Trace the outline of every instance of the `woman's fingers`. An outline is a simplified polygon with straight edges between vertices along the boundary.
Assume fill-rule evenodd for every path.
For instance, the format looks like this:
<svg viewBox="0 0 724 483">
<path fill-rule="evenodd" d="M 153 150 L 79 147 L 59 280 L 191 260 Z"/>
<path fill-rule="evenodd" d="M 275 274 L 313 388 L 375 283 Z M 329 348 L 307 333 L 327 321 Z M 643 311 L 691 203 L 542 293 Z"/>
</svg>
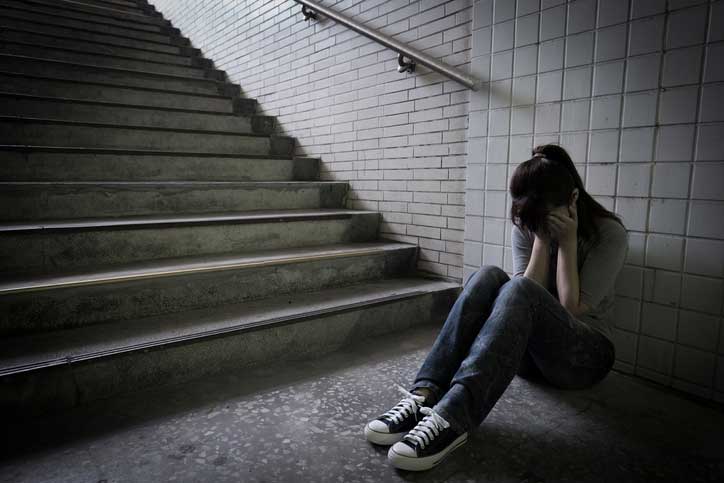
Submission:
<svg viewBox="0 0 724 483">
<path fill-rule="evenodd" d="M 547 219 L 547 224 L 551 232 L 557 237 L 562 231 L 564 226 L 561 220 L 557 218 L 550 214 Z"/>
<path fill-rule="evenodd" d="M 557 227 L 562 228 L 565 226 L 565 222 L 561 217 L 556 214 L 550 214 L 548 219 L 549 223 L 553 224 Z"/>
</svg>

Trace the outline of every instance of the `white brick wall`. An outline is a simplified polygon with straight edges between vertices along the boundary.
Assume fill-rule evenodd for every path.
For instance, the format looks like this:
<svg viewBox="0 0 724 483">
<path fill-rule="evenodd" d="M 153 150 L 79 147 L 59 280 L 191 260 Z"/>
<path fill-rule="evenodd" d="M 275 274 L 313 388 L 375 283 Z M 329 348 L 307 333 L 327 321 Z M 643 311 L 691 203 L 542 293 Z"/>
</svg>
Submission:
<svg viewBox="0 0 724 483">
<path fill-rule="evenodd" d="M 420 66 L 414 74 L 398 74 L 396 53 L 330 20 L 304 22 L 300 5 L 292 1 L 251 0 L 151 0 L 155 6 L 243 90 L 245 97 L 257 99 L 262 113 L 278 117 L 281 132 L 298 138 L 298 154 L 322 158 L 322 180 L 348 180 L 351 190 L 349 208 L 374 210 L 382 213 L 381 237 L 420 245 L 422 251 L 418 268 L 461 281 L 463 248 L 465 159 L 469 89 Z M 330 0 L 321 3 L 465 71 L 470 66 L 472 0 L 436 1 Z"/>
<path fill-rule="evenodd" d="M 474 4 L 472 75 L 489 81 L 483 90 L 471 94 L 467 178 L 465 198 L 464 281 L 482 264 L 499 265 L 512 272 L 507 182 L 514 168 L 529 157 L 533 145 L 559 141 L 571 154 L 591 194 L 609 208 L 622 215 L 630 236 L 629 257 L 617 285 L 616 330 L 617 368 L 704 397 L 724 401 L 724 152 L 724 0 L 575 0 L 481 0 Z"/>
</svg>

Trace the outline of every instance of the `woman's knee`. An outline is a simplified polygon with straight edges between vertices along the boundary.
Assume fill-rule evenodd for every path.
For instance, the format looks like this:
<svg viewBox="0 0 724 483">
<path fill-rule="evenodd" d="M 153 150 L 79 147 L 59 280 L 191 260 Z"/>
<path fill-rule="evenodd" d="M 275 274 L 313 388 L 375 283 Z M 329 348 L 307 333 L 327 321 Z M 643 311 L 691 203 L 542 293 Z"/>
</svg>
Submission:
<svg viewBox="0 0 724 483">
<path fill-rule="evenodd" d="M 487 283 L 493 283 L 500 286 L 507 282 L 510 278 L 506 272 L 499 267 L 494 265 L 483 265 L 474 273 L 469 277 L 464 287 L 466 290 L 473 291 L 482 284 Z"/>
<path fill-rule="evenodd" d="M 517 298 L 521 297 L 527 299 L 531 299 L 534 295 L 537 288 L 537 283 L 526 277 L 519 276 L 509 279 L 501 289 L 498 297 L 511 298 Z"/>
</svg>

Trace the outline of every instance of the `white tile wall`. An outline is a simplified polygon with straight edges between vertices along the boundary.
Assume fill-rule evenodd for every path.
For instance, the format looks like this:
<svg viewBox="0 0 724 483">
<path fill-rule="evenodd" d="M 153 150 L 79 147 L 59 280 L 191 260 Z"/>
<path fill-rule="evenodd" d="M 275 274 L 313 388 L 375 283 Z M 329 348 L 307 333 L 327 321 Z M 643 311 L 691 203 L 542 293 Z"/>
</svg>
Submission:
<svg viewBox="0 0 724 483">
<path fill-rule="evenodd" d="M 594 69 L 594 89 L 593 87 L 594 96 L 600 96 L 610 94 L 618 93 L 622 92 L 623 83 L 624 61 L 611 61 L 597 64 Z"/>
<path fill-rule="evenodd" d="M 653 293 L 651 300 L 657 303 L 668 306 L 678 306 L 680 298 L 681 284 L 682 278 L 680 273 L 661 270 L 656 270 L 654 276 L 654 284 Z"/>
<path fill-rule="evenodd" d="M 679 198 L 686 198 L 689 192 L 689 174 L 691 170 L 689 163 L 658 163 L 654 165 L 654 177 L 653 184 L 651 188 L 651 195 L 656 197 Z"/>
<path fill-rule="evenodd" d="M 698 45 L 693 47 L 673 49 L 666 52 L 664 56 L 664 62 L 662 84 L 663 87 L 669 87 L 690 84 L 698 84 L 700 78 L 702 65 L 703 45 Z"/>
<path fill-rule="evenodd" d="M 677 346 L 674 375 L 679 378 L 696 384 L 705 387 L 711 387 L 713 383 L 716 359 L 712 353 L 690 348 L 684 345 Z"/>
<path fill-rule="evenodd" d="M 662 338 L 667 340 L 674 341 L 676 337 L 677 315 L 676 309 L 671 308 L 652 303 L 644 303 L 643 308 L 641 328 L 641 333 L 654 337 Z"/>
<path fill-rule="evenodd" d="M 633 56 L 662 50 L 663 42 L 663 36 L 665 24 L 665 15 L 658 16 L 640 19 L 630 22 L 629 56 Z"/>
<path fill-rule="evenodd" d="M 679 313 L 679 322 L 677 340 L 682 343 L 692 346 L 699 349 L 715 353 L 718 339 L 717 336 L 719 332 L 720 320 L 715 316 L 687 310 L 681 310 Z"/>
<path fill-rule="evenodd" d="M 468 165 L 487 164 L 483 206 L 465 208 L 471 216 L 482 214 L 482 256 L 479 242 L 465 242 L 472 255 L 466 259 L 499 264 L 511 272 L 510 239 L 507 213 L 511 203 L 504 184 L 517 164 L 528 158 L 533 145 L 558 141 L 570 152 L 590 194 L 621 215 L 629 232 L 629 249 L 624 270 L 616 283 L 616 368 L 724 402 L 724 188 L 724 61 L 724 1 L 626 0 L 551 0 L 516 2 L 490 0 L 474 4 L 474 17 L 483 19 L 473 28 L 504 31 L 507 48 L 496 53 L 512 55 L 512 110 L 507 110 L 506 98 L 470 107 L 484 114 L 497 129 L 469 144 Z M 486 47 L 472 49 L 472 63 L 486 58 Z M 489 80 L 510 71 L 494 68 L 480 73 Z M 480 265 L 464 262 L 464 279 Z M 512 39 L 510 31 L 504 22 L 515 22 Z M 499 20 L 493 12 L 502 11 Z"/>
<path fill-rule="evenodd" d="M 626 63 L 627 65 L 626 85 L 625 89 L 627 92 L 656 89 L 659 81 L 659 74 L 661 62 L 661 53 L 652 53 L 628 58 Z"/>
<path fill-rule="evenodd" d="M 694 165 L 694 177 L 692 189 L 692 198 L 714 200 L 724 200 L 724 172 L 724 163 L 707 163 Z"/>
<path fill-rule="evenodd" d="M 683 235 L 685 231 L 686 216 L 688 204 L 685 200 L 665 199 L 652 199 L 650 206 L 651 211 L 650 216 L 649 229 L 651 232 Z"/>
<path fill-rule="evenodd" d="M 617 59 L 625 57 L 626 50 L 627 24 L 623 24 L 615 25 L 607 28 L 603 28 L 597 31 L 596 50 L 596 54 L 595 58 L 596 62 L 600 62 L 608 60 Z"/>
</svg>

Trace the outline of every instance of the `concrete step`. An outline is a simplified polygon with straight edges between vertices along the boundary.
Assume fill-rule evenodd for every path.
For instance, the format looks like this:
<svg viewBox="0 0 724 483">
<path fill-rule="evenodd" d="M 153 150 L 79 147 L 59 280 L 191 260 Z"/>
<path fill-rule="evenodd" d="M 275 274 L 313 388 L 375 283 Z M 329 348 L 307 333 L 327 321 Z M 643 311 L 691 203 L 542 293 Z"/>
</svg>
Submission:
<svg viewBox="0 0 724 483">
<path fill-rule="evenodd" d="M 271 136 L 252 134 L 236 134 L 214 131 L 199 131 L 129 126 L 94 123 L 0 116 L 0 138 L 9 144 L 22 145 L 38 145 L 60 147 L 77 147 L 134 149 L 191 152 L 211 152 L 231 154 L 267 154 L 290 155 L 294 152 L 294 138 L 283 136 Z"/>
<path fill-rule="evenodd" d="M 36 413 L 79 405 L 152 386 L 181 383 L 228 369 L 238 369 L 252 365 L 315 356 L 345 346 L 349 341 L 364 338 L 373 341 L 390 333 L 417 328 L 429 324 L 442 325 L 460 290 L 458 284 L 417 276 L 365 282 L 246 303 L 137 320 L 123 324 L 83 328 L 54 335 L 48 334 L 3 340 L 0 363 L 4 389 L 0 405 L 6 415 Z"/>
<path fill-rule="evenodd" d="M 356 243 L 341 243 L 248 252 L 244 254 L 232 253 L 136 262 L 113 267 L 97 266 L 85 271 L 73 271 L 60 276 L 43 277 L 28 275 L 0 281 L 0 333 L 3 337 L 68 329 L 110 322 L 118 323 L 136 318 L 251 301 L 293 293 L 347 285 L 364 280 L 373 280 L 407 273 L 414 268 L 417 249 L 415 245 L 376 240 Z"/>
<path fill-rule="evenodd" d="M 0 226 L 0 276 L 7 278 L 25 274 L 58 274 L 68 270 L 82 269 L 95 266 L 118 265 L 140 260 L 154 260 L 172 257 L 240 253 L 263 249 L 276 249 L 344 242 L 374 241 L 378 233 L 379 213 L 367 211 L 325 208 L 311 209 L 265 210 L 174 215 L 134 216 L 41 221 L 37 222 L 3 222 Z"/>
<path fill-rule="evenodd" d="M 306 157 L 260 156 L 243 157 L 238 155 L 155 152 L 133 152 L 118 150 L 93 150 L 82 148 L 48 148 L 33 146 L 0 146 L 0 181 L 155 181 L 310 181 L 319 179 L 319 159 Z"/>
<path fill-rule="evenodd" d="M 3 3 L 0 7 L 0 17 L 18 19 L 28 22 L 36 22 L 40 24 L 49 24 L 64 28 L 80 29 L 85 31 L 118 36 L 168 45 L 185 46 L 190 46 L 190 41 L 179 34 L 177 30 L 172 30 L 167 27 L 158 27 L 150 26 L 152 30 L 144 29 L 137 29 L 105 23 L 100 23 L 95 21 L 79 19 L 71 16 L 49 13 L 47 11 L 10 6 Z"/>
<path fill-rule="evenodd" d="M 135 87 L 168 91 L 179 93 L 224 96 L 232 97 L 236 101 L 240 95 L 240 90 L 239 86 L 213 79 L 188 77 L 101 66 L 17 55 L 0 54 L 0 72 L 6 72 L 19 73 L 39 77 L 98 83 L 116 86 Z M 244 100 L 241 105 L 252 103 L 256 104 L 255 100 Z"/>
<path fill-rule="evenodd" d="M 137 87 L 116 86 L 111 84 L 81 80 L 56 79 L 21 73 L 0 72 L 0 89 L 8 93 L 113 103 L 134 106 L 145 106 L 151 108 L 165 108 L 186 110 L 200 112 L 209 112 L 231 114 L 236 112 L 249 115 L 255 112 L 257 105 L 256 100 L 239 98 L 235 100 L 228 96 L 187 93 Z"/>
<path fill-rule="evenodd" d="M 160 32 L 165 28 L 170 26 L 170 22 L 161 18 L 142 13 L 126 12 L 75 2 L 60 0 L 4 0 L 3 5 L 9 8 L 32 11 L 65 18 L 69 18 L 143 31 Z"/>
<path fill-rule="evenodd" d="M 160 40 L 141 40 L 134 36 L 128 36 L 110 33 L 104 30 L 83 28 L 83 26 L 73 25 L 58 25 L 53 23 L 52 17 L 30 16 L 24 19 L 23 12 L 13 11 L 0 11 L 0 28 L 10 28 L 76 39 L 80 41 L 96 42 L 145 50 L 151 52 L 156 52 L 177 55 L 199 55 L 200 51 L 191 47 L 178 45 L 171 43 L 169 38 L 164 37 Z"/>
<path fill-rule="evenodd" d="M 212 79 L 223 80 L 223 72 L 215 69 L 192 66 L 188 66 L 143 60 L 133 58 L 113 56 L 105 53 L 93 53 L 63 48 L 55 46 L 51 43 L 25 43 L 6 40 L 0 40 L 0 53 L 14 55 L 21 55 L 44 59 L 58 60 L 67 62 L 122 69 L 203 79 L 208 78 Z"/>
<path fill-rule="evenodd" d="M 2 105 L 2 114 L 12 116 L 63 120 L 161 128 L 227 132 L 232 133 L 249 133 L 271 135 L 275 130 L 275 118 L 267 116 L 244 116 L 227 113 L 214 113 L 192 110 L 173 109 L 81 100 L 69 98 L 43 97 L 13 93 L 0 92 L 0 105 Z"/>
<path fill-rule="evenodd" d="M 140 18 L 148 18 L 155 19 L 157 24 L 162 25 L 169 25 L 169 23 L 162 18 L 162 15 L 148 6 L 144 9 L 137 3 L 128 3 L 122 4 L 114 2 L 86 0 L 27 0 L 36 3 L 41 3 L 45 5 L 56 6 L 65 10 L 69 10 L 96 14 L 102 16 L 107 16 L 120 19 L 125 19 L 134 20 Z M 143 20 L 149 23 L 147 20 Z"/>
<path fill-rule="evenodd" d="M 349 184 L 342 181 L 155 181 L 109 182 L 87 181 L 53 182 L 0 182 L 0 221 L 27 222 L 45 222 L 53 220 L 148 215 L 160 216 L 181 213 L 195 214 L 260 210 L 344 208 Z"/>
<path fill-rule="evenodd" d="M 144 13 L 149 14 L 150 9 L 144 10 L 141 5 L 136 2 L 119 0 L 72 0 L 76 3 L 108 8 L 121 11 L 127 11 L 135 13 L 143 12 Z"/>
<path fill-rule="evenodd" d="M 26 28 L 20 28 L 4 26 L 0 22 L 0 40 L 25 44 L 42 45 L 50 45 L 56 48 L 67 49 L 78 52 L 83 52 L 95 55 L 105 55 L 127 59 L 190 67 L 211 67 L 211 61 L 196 56 L 186 55 L 180 55 L 180 49 L 178 54 L 166 53 L 96 41 L 82 38 L 45 33 Z M 20 55 L 31 55 L 26 52 Z"/>
</svg>

